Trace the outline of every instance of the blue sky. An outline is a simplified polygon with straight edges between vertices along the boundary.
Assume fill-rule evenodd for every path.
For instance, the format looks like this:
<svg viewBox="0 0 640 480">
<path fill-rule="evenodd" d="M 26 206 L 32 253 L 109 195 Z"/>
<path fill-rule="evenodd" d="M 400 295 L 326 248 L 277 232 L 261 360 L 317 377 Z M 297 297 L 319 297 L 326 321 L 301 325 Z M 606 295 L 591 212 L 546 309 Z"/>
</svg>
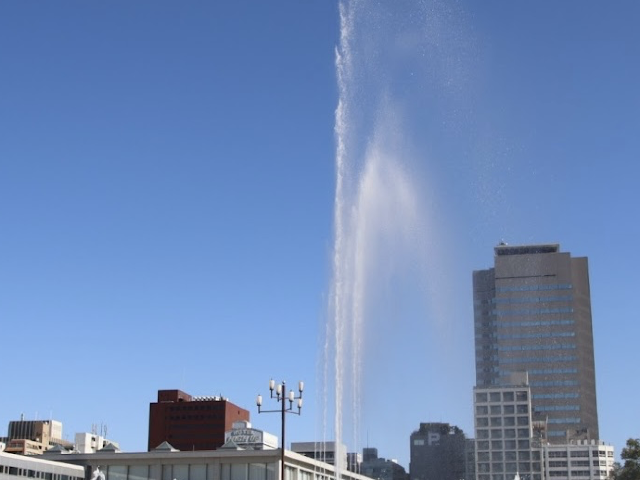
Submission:
<svg viewBox="0 0 640 480">
<path fill-rule="evenodd" d="M 340 37 L 338 3 L 329 0 L 235 1 L 38 2 L 9 0 L 0 3 L 0 311 L 3 360 L 0 435 L 13 418 L 53 418 L 63 422 L 66 436 L 106 423 L 109 435 L 129 451 L 146 450 L 148 407 L 159 389 L 178 388 L 195 395 L 223 395 L 252 411 L 253 426 L 278 433 L 278 417 L 255 412 L 254 395 L 266 392 L 268 379 L 307 382 L 304 415 L 289 418 L 287 441 L 310 441 L 324 435 L 319 376 L 330 292 L 335 166 L 334 113 L 339 95 L 334 60 Z M 358 75 L 350 87 L 358 99 L 349 118 L 362 149 L 376 139 L 370 115 L 384 97 L 397 108 L 376 110 L 378 128 L 391 117 L 402 127 L 402 141 L 388 147 L 412 159 L 407 164 L 429 215 L 427 237 L 440 268 L 431 272 L 433 299 L 425 301 L 407 278 L 389 285 L 384 297 L 399 302 L 384 309 L 404 320 L 380 329 L 394 334 L 370 340 L 389 355 L 370 359 L 365 391 L 374 396 L 357 447 L 377 446 L 382 457 L 396 458 L 408 469 L 409 434 L 423 421 L 449 421 L 472 435 L 471 391 L 474 381 L 471 270 L 491 267 L 495 243 L 561 243 L 562 250 L 589 257 L 601 436 L 620 450 L 628 437 L 638 437 L 635 399 L 640 393 L 634 372 L 638 316 L 636 307 L 639 227 L 637 222 L 640 84 L 640 6 L 630 0 L 608 4 L 592 1 L 539 2 L 399 1 L 391 3 L 360 0 L 352 50 Z"/>
</svg>

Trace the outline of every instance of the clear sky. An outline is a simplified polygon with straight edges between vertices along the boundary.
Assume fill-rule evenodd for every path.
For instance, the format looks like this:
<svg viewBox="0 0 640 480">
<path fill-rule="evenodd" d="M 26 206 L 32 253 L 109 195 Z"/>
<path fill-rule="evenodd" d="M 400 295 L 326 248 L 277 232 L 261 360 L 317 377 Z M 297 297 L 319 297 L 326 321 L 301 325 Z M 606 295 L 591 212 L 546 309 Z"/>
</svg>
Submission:
<svg viewBox="0 0 640 480">
<path fill-rule="evenodd" d="M 316 440 L 326 434 L 321 375 L 331 282 L 336 180 L 334 116 L 339 94 L 334 55 L 341 38 L 337 0 L 225 1 L 116 0 L 107 2 L 6 0 L 0 3 L 0 336 L 3 363 L 0 393 L 0 436 L 11 419 L 52 418 L 63 422 L 66 438 L 102 423 L 127 452 L 146 450 L 149 405 L 161 389 L 179 388 L 194 395 L 223 395 L 252 412 L 252 425 L 279 435 L 278 415 L 257 415 L 254 396 L 267 393 L 268 379 L 306 382 L 304 415 L 288 419 L 287 442 Z M 496 243 L 560 243 L 562 250 L 589 257 L 601 437 L 620 450 L 627 438 L 640 436 L 637 411 L 638 280 L 640 139 L 640 4 L 634 1 L 392 1 L 358 0 L 351 52 L 356 71 L 348 86 L 357 98 L 349 114 L 351 141 L 365 149 L 377 140 L 405 162 L 427 217 L 419 237 L 430 242 L 426 286 L 406 293 L 412 278 L 377 286 L 382 299 L 401 299 L 381 309 L 403 319 L 403 323 L 375 324 L 384 335 L 366 335 L 382 353 L 366 358 L 367 407 L 358 444 L 349 450 L 369 445 L 408 468 L 409 436 L 422 422 L 443 421 L 458 425 L 471 437 L 474 368 L 471 271 L 491 267 Z M 381 128 L 393 124 L 403 133 L 387 144 L 367 122 Z"/>
</svg>

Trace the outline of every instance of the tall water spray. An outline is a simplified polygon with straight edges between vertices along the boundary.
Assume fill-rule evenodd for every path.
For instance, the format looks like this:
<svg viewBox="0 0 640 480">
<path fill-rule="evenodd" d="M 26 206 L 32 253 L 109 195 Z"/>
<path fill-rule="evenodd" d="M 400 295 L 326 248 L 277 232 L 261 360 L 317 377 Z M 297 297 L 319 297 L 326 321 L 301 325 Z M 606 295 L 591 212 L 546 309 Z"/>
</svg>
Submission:
<svg viewBox="0 0 640 480">
<path fill-rule="evenodd" d="M 427 161 L 415 137 L 421 129 L 415 127 L 423 113 L 413 107 L 412 101 L 429 103 L 429 94 L 421 90 L 434 84 L 435 70 L 425 70 L 442 61 L 442 47 L 434 47 L 435 37 L 442 32 L 442 16 L 436 1 L 399 0 L 392 2 L 375 2 L 371 0 L 342 0 L 339 5 L 340 21 L 340 40 L 335 55 L 339 98 L 335 114 L 336 162 L 336 185 L 334 209 L 334 240 L 328 326 L 324 349 L 324 406 L 325 429 L 333 416 L 333 437 L 338 445 L 345 443 L 353 450 L 358 450 L 364 442 L 363 413 L 368 414 L 362 399 L 374 390 L 371 380 L 375 377 L 389 385 L 397 385 L 387 379 L 396 372 L 385 371 L 388 356 L 401 352 L 384 352 L 383 347 L 397 350 L 404 340 L 397 338 L 409 332 L 419 335 L 428 309 L 433 319 L 443 318 L 440 302 L 433 301 L 435 284 L 444 282 L 437 248 L 443 241 L 431 226 L 435 221 L 433 208 L 435 191 L 425 175 Z M 411 325 L 402 324 L 416 312 L 420 318 Z M 368 407 L 376 403 L 368 398 Z"/>
</svg>

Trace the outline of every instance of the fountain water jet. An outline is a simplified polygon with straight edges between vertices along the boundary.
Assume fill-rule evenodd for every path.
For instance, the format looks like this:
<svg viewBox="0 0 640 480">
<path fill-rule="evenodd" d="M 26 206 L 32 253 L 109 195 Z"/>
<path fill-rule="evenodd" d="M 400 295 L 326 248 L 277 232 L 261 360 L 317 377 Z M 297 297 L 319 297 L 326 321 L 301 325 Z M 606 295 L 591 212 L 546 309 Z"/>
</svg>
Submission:
<svg viewBox="0 0 640 480">
<path fill-rule="evenodd" d="M 427 57 L 429 65 L 443 67 L 442 55 L 435 53 L 436 37 L 444 31 L 437 15 L 437 1 L 406 1 L 390 2 L 411 9 L 396 17 L 383 3 L 366 0 L 340 0 L 340 42 L 336 50 L 336 67 L 339 99 L 335 114 L 336 160 L 336 187 L 334 207 L 334 239 L 328 319 L 323 356 L 323 428 L 325 437 L 328 419 L 332 418 L 333 438 L 337 444 L 346 443 L 357 450 L 361 447 L 363 398 L 371 388 L 370 379 L 384 362 L 384 354 L 378 347 L 406 330 L 416 334 L 414 326 L 402 327 L 403 304 L 408 290 L 430 298 L 428 308 L 421 306 L 421 322 L 429 308 L 433 318 L 444 319 L 443 307 L 433 300 L 434 278 L 442 283 L 444 267 L 439 263 L 436 247 L 443 243 L 429 226 L 434 223 L 432 206 L 435 189 L 426 182 L 422 166 L 424 157 L 418 162 L 413 139 L 416 134 L 410 95 L 420 87 L 410 75 L 401 86 L 392 69 L 410 64 L 416 52 Z M 421 71 L 419 65 L 414 65 L 417 76 L 430 82 L 443 74 Z M 387 36 L 389 23 L 393 24 L 393 36 Z"/>
</svg>

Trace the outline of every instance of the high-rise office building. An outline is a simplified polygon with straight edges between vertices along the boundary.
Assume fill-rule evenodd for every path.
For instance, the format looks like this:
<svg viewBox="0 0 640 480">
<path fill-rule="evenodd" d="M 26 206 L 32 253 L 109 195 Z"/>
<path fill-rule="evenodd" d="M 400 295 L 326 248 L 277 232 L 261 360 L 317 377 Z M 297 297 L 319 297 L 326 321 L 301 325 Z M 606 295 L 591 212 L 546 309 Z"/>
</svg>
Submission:
<svg viewBox="0 0 640 480">
<path fill-rule="evenodd" d="M 561 252 L 558 244 L 512 246 L 501 244 L 495 247 L 494 268 L 473 272 L 473 286 L 477 388 L 497 387 L 508 384 L 513 373 L 526 372 L 531 393 L 532 421 L 546 426 L 539 433 L 547 442 L 560 444 L 579 439 L 596 441 L 599 437 L 596 398 L 594 358 L 588 262 L 586 257 L 572 257 L 570 253 Z"/>
</svg>

